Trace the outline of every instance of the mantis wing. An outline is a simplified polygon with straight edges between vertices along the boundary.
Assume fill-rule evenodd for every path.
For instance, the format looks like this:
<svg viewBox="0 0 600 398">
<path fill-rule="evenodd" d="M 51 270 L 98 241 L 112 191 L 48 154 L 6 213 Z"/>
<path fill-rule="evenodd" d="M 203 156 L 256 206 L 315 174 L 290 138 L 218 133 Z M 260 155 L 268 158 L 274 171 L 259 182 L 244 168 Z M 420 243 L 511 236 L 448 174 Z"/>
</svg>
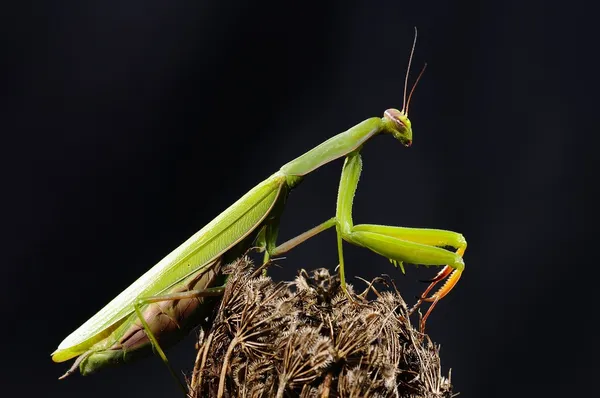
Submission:
<svg viewBox="0 0 600 398">
<path fill-rule="evenodd" d="M 257 228 L 271 211 L 281 194 L 286 179 L 281 173 L 276 173 L 252 189 L 203 228 L 188 239 L 155 265 L 92 317 L 67 337 L 63 341 L 52 355 L 53 362 L 62 362 L 77 356 L 86 351 L 89 347 L 107 337 L 128 316 L 134 312 L 133 304 L 141 297 L 157 295 L 167 290 L 192 273 L 197 272 L 230 249 Z"/>
</svg>

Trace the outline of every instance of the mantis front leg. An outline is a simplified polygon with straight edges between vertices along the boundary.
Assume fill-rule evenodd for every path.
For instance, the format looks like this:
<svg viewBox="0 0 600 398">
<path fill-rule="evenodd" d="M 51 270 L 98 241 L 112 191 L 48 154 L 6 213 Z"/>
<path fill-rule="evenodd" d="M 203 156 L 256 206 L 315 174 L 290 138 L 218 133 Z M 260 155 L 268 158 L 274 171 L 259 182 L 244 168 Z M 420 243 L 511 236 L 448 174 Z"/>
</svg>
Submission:
<svg viewBox="0 0 600 398">
<path fill-rule="evenodd" d="M 369 224 L 354 225 L 352 218 L 352 206 L 362 167 L 362 159 L 357 150 L 346 157 L 341 176 L 337 199 L 336 216 L 280 245 L 275 247 L 277 226 L 267 226 L 265 237 L 265 263 L 270 257 L 283 254 L 310 238 L 334 226 L 336 227 L 340 277 L 342 288 L 346 289 L 343 249 L 343 241 L 367 248 L 389 259 L 404 271 L 404 262 L 431 266 L 444 266 L 425 291 L 415 306 L 411 309 L 411 313 L 424 301 L 433 303 L 421 321 L 420 329 L 424 330 L 425 322 L 438 301 L 447 295 L 457 283 L 464 268 L 464 262 L 462 258 L 467 246 L 466 240 L 461 234 L 446 230 L 400 227 Z M 447 280 L 438 291 L 429 297 L 426 297 L 436 284 L 445 279 Z M 445 246 L 455 248 L 455 252 L 444 249 Z"/>
<path fill-rule="evenodd" d="M 342 286 L 345 286 L 342 240 L 367 248 L 389 259 L 400 266 L 404 272 L 403 262 L 415 264 L 445 266 L 433 280 L 412 310 L 411 314 L 424 300 L 433 303 L 421 321 L 420 329 L 424 330 L 426 320 L 439 300 L 447 295 L 457 283 L 464 269 L 464 262 L 462 258 L 467 246 L 466 240 L 461 234 L 450 231 L 433 229 L 410 228 L 368 224 L 354 225 L 352 218 L 352 208 L 353 200 L 362 168 L 361 155 L 357 152 L 348 156 L 345 161 L 340 182 L 336 213 L 339 257 L 340 261 L 340 275 L 342 279 Z M 425 297 L 437 283 L 443 279 L 447 279 L 439 290 L 430 297 Z M 443 249 L 448 246 L 454 248 L 455 252 Z"/>
</svg>

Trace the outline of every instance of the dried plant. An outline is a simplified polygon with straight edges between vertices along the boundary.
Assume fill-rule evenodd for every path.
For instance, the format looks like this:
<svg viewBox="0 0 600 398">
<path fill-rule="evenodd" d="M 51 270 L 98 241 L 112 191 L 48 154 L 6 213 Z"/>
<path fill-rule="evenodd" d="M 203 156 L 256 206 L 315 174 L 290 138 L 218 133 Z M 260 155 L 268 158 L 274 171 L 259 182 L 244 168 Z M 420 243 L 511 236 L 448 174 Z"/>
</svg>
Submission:
<svg viewBox="0 0 600 398">
<path fill-rule="evenodd" d="M 200 335 L 196 363 L 189 383 L 189 398 L 212 397 L 307 397 L 419 397 L 444 398 L 453 396 L 450 378 L 442 376 L 438 348 L 430 339 L 413 328 L 409 320 L 407 306 L 397 291 L 379 292 L 374 286 L 382 277 L 370 283 L 364 292 L 357 294 L 349 284 L 347 294 L 341 290 L 339 277 L 330 275 L 327 269 L 318 269 L 309 274 L 303 270 L 293 282 L 276 283 L 253 268 L 250 260 L 245 256 L 225 268 L 224 272 L 230 274 L 221 304 L 216 313 L 211 330 Z M 373 300 L 366 299 L 369 294 L 374 296 Z"/>
</svg>

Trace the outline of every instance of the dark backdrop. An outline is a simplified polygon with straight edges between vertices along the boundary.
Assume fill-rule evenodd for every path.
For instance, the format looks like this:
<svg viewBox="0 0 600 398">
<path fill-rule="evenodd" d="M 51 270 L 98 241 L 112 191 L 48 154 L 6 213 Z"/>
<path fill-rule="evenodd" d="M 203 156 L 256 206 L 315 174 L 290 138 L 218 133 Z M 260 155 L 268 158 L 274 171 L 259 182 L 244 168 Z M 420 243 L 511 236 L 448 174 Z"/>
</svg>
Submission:
<svg viewBox="0 0 600 398">
<path fill-rule="evenodd" d="M 596 325 L 597 239 L 593 231 L 591 192 L 597 180 L 592 172 L 598 128 L 590 115 L 598 103 L 592 75 L 597 31 L 589 17 L 594 13 L 571 3 L 506 1 L 356 2 L 114 1 L 50 2 L 3 12 L 2 159 L 2 243 L 3 363 L 0 375 L 4 391 L 27 396 L 98 397 L 116 396 L 175 397 L 179 392 L 161 362 L 155 358 L 93 376 L 56 380 L 69 365 L 52 363 L 49 356 L 62 339 L 140 275 L 236 199 L 288 161 L 335 134 L 390 107 L 401 107 L 404 76 L 415 25 L 419 30 L 412 80 L 426 61 L 429 65 L 414 95 L 410 115 L 414 129 L 414 146 L 407 150 L 387 136 L 374 140 L 363 150 L 365 167 L 355 202 L 355 222 L 443 228 L 462 232 L 469 241 L 464 276 L 455 290 L 441 303 L 428 322 L 428 332 L 441 347 L 444 371 L 451 369 L 454 388 L 466 397 L 590 396 L 599 367 Z M 316 171 L 292 195 L 282 221 L 281 239 L 289 238 L 333 215 L 341 160 Z M 424 287 L 418 281 L 436 272 L 408 267 L 406 277 L 377 255 L 347 245 L 348 275 L 369 278 L 385 272 L 393 275 L 409 301 Z M 291 278 L 300 267 L 330 267 L 337 265 L 335 236 L 331 230 L 294 251 L 271 273 L 276 279 Z M 169 352 L 177 369 L 189 370 L 193 361 L 193 337 Z"/>
</svg>

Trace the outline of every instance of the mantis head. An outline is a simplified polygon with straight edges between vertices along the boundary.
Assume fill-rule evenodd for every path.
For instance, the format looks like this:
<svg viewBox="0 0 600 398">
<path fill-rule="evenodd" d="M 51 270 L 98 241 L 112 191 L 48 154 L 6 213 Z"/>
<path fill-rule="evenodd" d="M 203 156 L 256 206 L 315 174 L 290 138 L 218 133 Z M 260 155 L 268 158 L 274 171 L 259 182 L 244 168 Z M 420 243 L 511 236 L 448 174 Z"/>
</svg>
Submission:
<svg viewBox="0 0 600 398">
<path fill-rule="evenodd" d="M 392 108 L 385 110 L 383 120 L 384 125 L 383 132 L 386 133 L 390 133 L 406 147 L 410 147 L 412 143 L 412 130 L 411 123 L 408 117 L 408 111 L 413 93 L 428 64 L 425 64 L 412 87 L 407 97 L 408 80 L 417 37 L 417 31 L 415 26 L 415 34 L 409 58 L 407 71 L 405 76 L 404 83 L 403 105 L 401 110 Z"/>
<path fill-rule="evenodd" d="M 404 111 L 400 111 L 396 109 L 392 108 L 385 111 L 383 119 L 385 127 L 383 132 L 392 134 L 394 138 L 401 142 L 405 147 L 410 147 L 412 143 L 412 132 L 411 123 Z"/>
</svg>

